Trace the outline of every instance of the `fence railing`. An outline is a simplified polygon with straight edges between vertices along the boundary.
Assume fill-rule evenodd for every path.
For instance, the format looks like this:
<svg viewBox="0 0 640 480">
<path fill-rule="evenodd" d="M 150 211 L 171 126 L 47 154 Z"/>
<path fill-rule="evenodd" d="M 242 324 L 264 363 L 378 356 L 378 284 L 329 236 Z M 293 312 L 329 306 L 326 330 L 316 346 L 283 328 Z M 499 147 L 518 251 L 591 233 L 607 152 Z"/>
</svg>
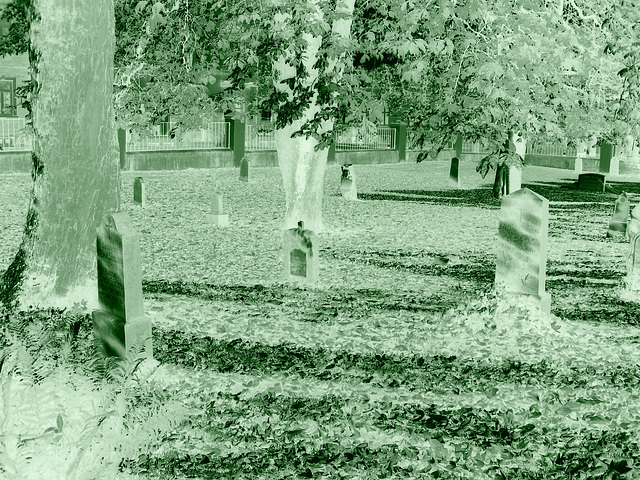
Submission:
<svg viewBox="0 0 640 480">
<path fill-rule="evenodd" d="M 32 137 L 30 132 L 27 132 L 25 118 L 0 117 L 0 150 L 5 151 L 19 152 L 24 151 L 31 151 L 33 147 Z"/>
<path fill-rule="evenodd" d="M 335 133 L 335 147 L 336 151 L 364 150 L 392 150 L 396 148 L 396 129 L 389 127 L 377 127 L 376 133 L 361 133 L 355 128 Z"/>
<path fill-rule="evenodd" d="M 250 124 L 246 125 L 245 136 L 245 151 L 271 150 L 276 150 L 275 132 L 269 123 L 256 125 Z"/>
<path fill-rule="evenodd" d="M 212 122 L 205 127 L 198 130 L 192 130 L 186 131 L 182 136 L 174 135 L 173 131 L 175 124 L 172 122 L 163 122 L 155 127 L 154 135 L 138 135 L 134 133 L 127 136 L 127 151 L 185 150 L 208 149 L 230 149 L 230 126 L 229 122 Z"/>
</svg>

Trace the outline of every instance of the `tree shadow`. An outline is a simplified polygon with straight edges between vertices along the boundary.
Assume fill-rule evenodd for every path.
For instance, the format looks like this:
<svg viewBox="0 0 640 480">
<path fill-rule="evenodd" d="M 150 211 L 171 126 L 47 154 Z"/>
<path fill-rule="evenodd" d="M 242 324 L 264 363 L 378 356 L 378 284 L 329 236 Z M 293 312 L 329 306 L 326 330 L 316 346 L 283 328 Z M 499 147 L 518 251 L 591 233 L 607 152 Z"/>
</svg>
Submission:
<svg viewBox="0 0 640 480">
<path fill-rule="evenodd" d="M 363 200 L 378 200 L 405 201 L 436 205 L 486 207 L 494 209 L 500 207 L 500 200 L 493 197 L 491 188 L 478 188 L 465 190 L 459 189 L 453 190 L 388 190 L 372 193 L 358 193 L 358 199 Z"/>
</svg>

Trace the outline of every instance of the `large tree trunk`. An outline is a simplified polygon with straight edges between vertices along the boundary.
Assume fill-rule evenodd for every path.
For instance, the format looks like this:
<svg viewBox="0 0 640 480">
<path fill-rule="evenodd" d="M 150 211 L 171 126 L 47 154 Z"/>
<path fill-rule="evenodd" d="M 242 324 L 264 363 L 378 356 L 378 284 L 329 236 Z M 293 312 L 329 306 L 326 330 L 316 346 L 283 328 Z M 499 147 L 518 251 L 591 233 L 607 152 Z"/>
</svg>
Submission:
<svg viewBox="0 0 640 480">
<path fill-rule="evenodd" d="M 299 129 L 307 120 L 311 120 L 320 109 L 315 91 L 309 106 L 298 120 L 275 132 L 278 160 L 282 176 L 286 202 L 286 210 L 283 229 L 296 228 L 299 221 L 303 221 L 306 228 L 317 233 L 323 230 L 322 207 L 324 176 L 328 153 L 328 148 L 315 151 L 318 141 L 312 137 L 301 137 L 291 138 L 291 134 Z M 319 73 L 315 67 L 322 38 L 305 32 L 303 39 L 308 43 L 303 56 L 305 68 L 309 75 L 305 82 L 307 86 L 313 85 Z M 293 97 L 289 87 L 283 82 L 295 75 L 295 69 L 284 55 L 274 61 L 274 68 L 279 76 L 275 88 L 289 94 L 289 100 Z M 345 38 L 349 38 L 352 21 L 349 17 L 334 21 L 332 28 L 333 34 Z M 341 58 L 330 58 L 328 64 L 328 71 L 332 71 L 337 79 L 342 75 Z M 339 0 L 336 10 L 349 15 L 353 14 L 354 0 Z M 313 9 L 317 19 L 321 19 L 323 14 L 317 4 L 317 0 L 309 0 L 309 4 Z M 328 120 L 323 122 L 319 133 L 333 131 L 333 120 Z"/>
<path fill-rule="evenodd" d="M 113 0 L 35 0 L 31 31 L 32 42 L 29 54 L 34 88 L 30 96 L 34 135 L 34 144 L 32 173 L 33 185 L 23 238 L 18 253 L 3 277 L 0 286 L 0 300 L 7 305 L 26 307 L 72 306 L 74 302 L 87 301 L 89 308 L 97 308 L 96 263 L 96 230 L 104 213 L 118 208 L 118 154 L 112 102 L 113 60 L 115 45 Z"/>
</svg>

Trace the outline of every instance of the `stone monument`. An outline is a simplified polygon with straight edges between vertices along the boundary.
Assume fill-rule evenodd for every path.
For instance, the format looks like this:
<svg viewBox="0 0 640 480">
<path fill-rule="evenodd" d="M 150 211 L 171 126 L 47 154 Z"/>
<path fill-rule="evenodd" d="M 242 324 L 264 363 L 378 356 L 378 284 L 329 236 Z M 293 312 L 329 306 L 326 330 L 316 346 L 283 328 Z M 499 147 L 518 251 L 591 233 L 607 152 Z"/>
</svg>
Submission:
<svg viewBox="0 0 640 480">
<path fill-rule="evenodd" d="M 583 173 L 578 176 L 578 187 L 580 190 L 597 192 L 602 193 L 605 191 L 606 181 L 605 175 L 598 173 Z"/>
<path fill-rule="evenodd" d="M 208 223 L 212 224 L 217 227 L 225 227 L 229 226 L 229 219 L 228 214 L 224 213 L 223 208 L 223 199 L 222 195 L 217 193 L 213 193 L 211 199 L 211 213 L 206 215 L 207 224 Z"/>
<path fill-rule="evenodd" d="M 352 164 L 341 165 L 341 192 L 343 197 L 349 200 L 357 200 L 357 190 L 355 176 L 355 172 Z"/>
<path fill-rule="evenodd" d="M 240 175 L 239 179 L 242 181 L 247 182 L 249 181 L 249 161 L 246 157 L 242 157 L 240 165 Z"/>
<path fill-rule="evenodd" d="M 136 177 L 134 181 L 134 205 L 138 205 L 144 208 L 145 204 L 145 185 L 142 177 Z"/>
<path fill-rule="evenodd" d="M 518 295 L 523 302 L 539 309 L 546 313 L 550 312 L 550 295 L 545 292 L 548 222 L 549 218 L 549 201 L 526 187 L 502 198 L 500 217 L 495 282 L 497 287 L 504 288 L 508 294 Z"/>
<path fill-rule="evenodd" d="M 131 351 L 144 350 L 147 357 L 152 358 L 151 320 L 144 315 L 141 276 L 141 258 L 139 242 L 139 236 L 134 230 L 129 218 L 125 212 L 117 212 L 104 215 L 102 223 L 97 230 L 97 269 L 99 310 L 92 311 L 94 337 L 99 351 L 103 356 L 115 356 L 123 358 Z"/>
<path fill-rule="evenodd" d="M 630 212 L 630 203 L 626 193 L 623 192 L 615 202 L 613 215 L 608 228 L 607 237 L 620 236 L 626 235 L 627 225 Z"/>
</svg>

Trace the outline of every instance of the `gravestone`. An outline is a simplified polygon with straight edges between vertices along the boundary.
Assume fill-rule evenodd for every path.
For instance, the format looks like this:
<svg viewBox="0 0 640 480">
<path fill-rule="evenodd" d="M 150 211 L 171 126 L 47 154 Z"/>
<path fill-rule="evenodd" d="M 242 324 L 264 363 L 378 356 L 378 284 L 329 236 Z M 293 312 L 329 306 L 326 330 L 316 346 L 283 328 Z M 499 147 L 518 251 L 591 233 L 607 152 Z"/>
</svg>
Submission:
<svg viewBox="0 0 640 480">
<path fill-rule="evenodd" d="M 635 235 L 640 233 L 640 203 L 631 211 L 630 219 L 627 226 L 626 233 L 627 239 L 631 240 Z"/>
<path fill-rule="evenodd" d="M 223 206 L 223 198 L 221 194 L 213 193 L 211 199 L 211 213 L 206 215 L 207 224 L 208 222 L 218 227 L 227 227 L 229 224 L 229 219 L 228 214 L 224 213 Z"/>
<path fill-rule="evenodd" d="M 450 185 L 456 188 L 460 188 L 459 169 L 459 165 L 460 159 L 454 156 L 451 161 L 449 176 L 449 181 Z"/>
<path fill-rule="evenodd" d="M 143 208 L 145 205 L 145 185 L 142 177 L 136 177 L 134 181 L 134 205 L 139 205 Z"/>
<path fill-rule="evenodd" d="M 349 200 L 357 200 L 357 189 L 355 179 L 355 172 L 352 164 L 341 165 L 341 192 L 343 197 Z"/>
<path fill-rule="evenodd" d="M 574 164 L 574 171 L 578 173 L 581 173 L 583 170 L 583 161 L 582 157 L 576 157 Z"/>
<path fill-rule="evenodd" d="M 135 347 L 135 349 L 143 348 L 148 358 L 152 358 L 151 321 L 144 315 L 141 279 L 141 258 L 139 242 L 139 236 L 134 230 L 129 218 L 125 212 L 116 212 L 104 215 L 102 222 L 97 231 L 97 269 L 99 310 L 92 311 L 94 337 L 99 351 L 103 356 L 115 356 L 123 358 Z"/>
<path fill-rule="evenodd" d="M 550 312 L 550 295 L 545 292 L 548 222 L 549 218 L 549 201 L 526 187 L 502 198 L 500 217 L 495 280 L 496 285 L 505 289 L 508 294 L 516 295 L 526 304 L 532 305 L 546 313 Z"/>
<path fill-rule="evenodd" d="M 243 181 L 248 182 L 249 180 L 249 160 L 245 157 L 244 156 L 241 160 L 240 167 L 240 180 Z"/>
<path fill-rule="evenodd" d="M 606 179 L 604 175 L 597 173 L 583 173 L 578 176 L 578 187 L 580 190 L 597 192 L 602 193 L 605 191 Z"/>
<path fill-rule="evenodd" d="M 627 274 L 624 282 L 625 290 L 630 293 L 635 297 L 640 293 L 640 233 L 635 233 L 633 237 L 630 240 L 629 252 L 627 256 Z"/>
<path fill-rule="evenodd" d="M 607 237 L 626 235 L 627 225 L 630 212 L 630 204 L 627 195 L 623 192 L 615 202 L 613 215 L 608 228 Z"/>
<path fill-rule="evenodd" d="M 304 229 L 304 223 L 300 221 L 297 228 L 289 229 L 285 231 L 283 239 L 283 248 L 284 280 L 290 282 L 298 282 L 313 285 L 317 283 L 318 279 L 319 262 L 318 255 L 318 244 L 317 237 L 312 231 Z"/>
<path fill-rule="evenodd" d="M 617 174 L 617 172 L 611 172 L 611 160 L 613 156 L 613 146 L 608 143 L 604 143 L 600 145 L 600 148 L 599 171 L 603 173 L 608 173 Z"/>
</svg>

